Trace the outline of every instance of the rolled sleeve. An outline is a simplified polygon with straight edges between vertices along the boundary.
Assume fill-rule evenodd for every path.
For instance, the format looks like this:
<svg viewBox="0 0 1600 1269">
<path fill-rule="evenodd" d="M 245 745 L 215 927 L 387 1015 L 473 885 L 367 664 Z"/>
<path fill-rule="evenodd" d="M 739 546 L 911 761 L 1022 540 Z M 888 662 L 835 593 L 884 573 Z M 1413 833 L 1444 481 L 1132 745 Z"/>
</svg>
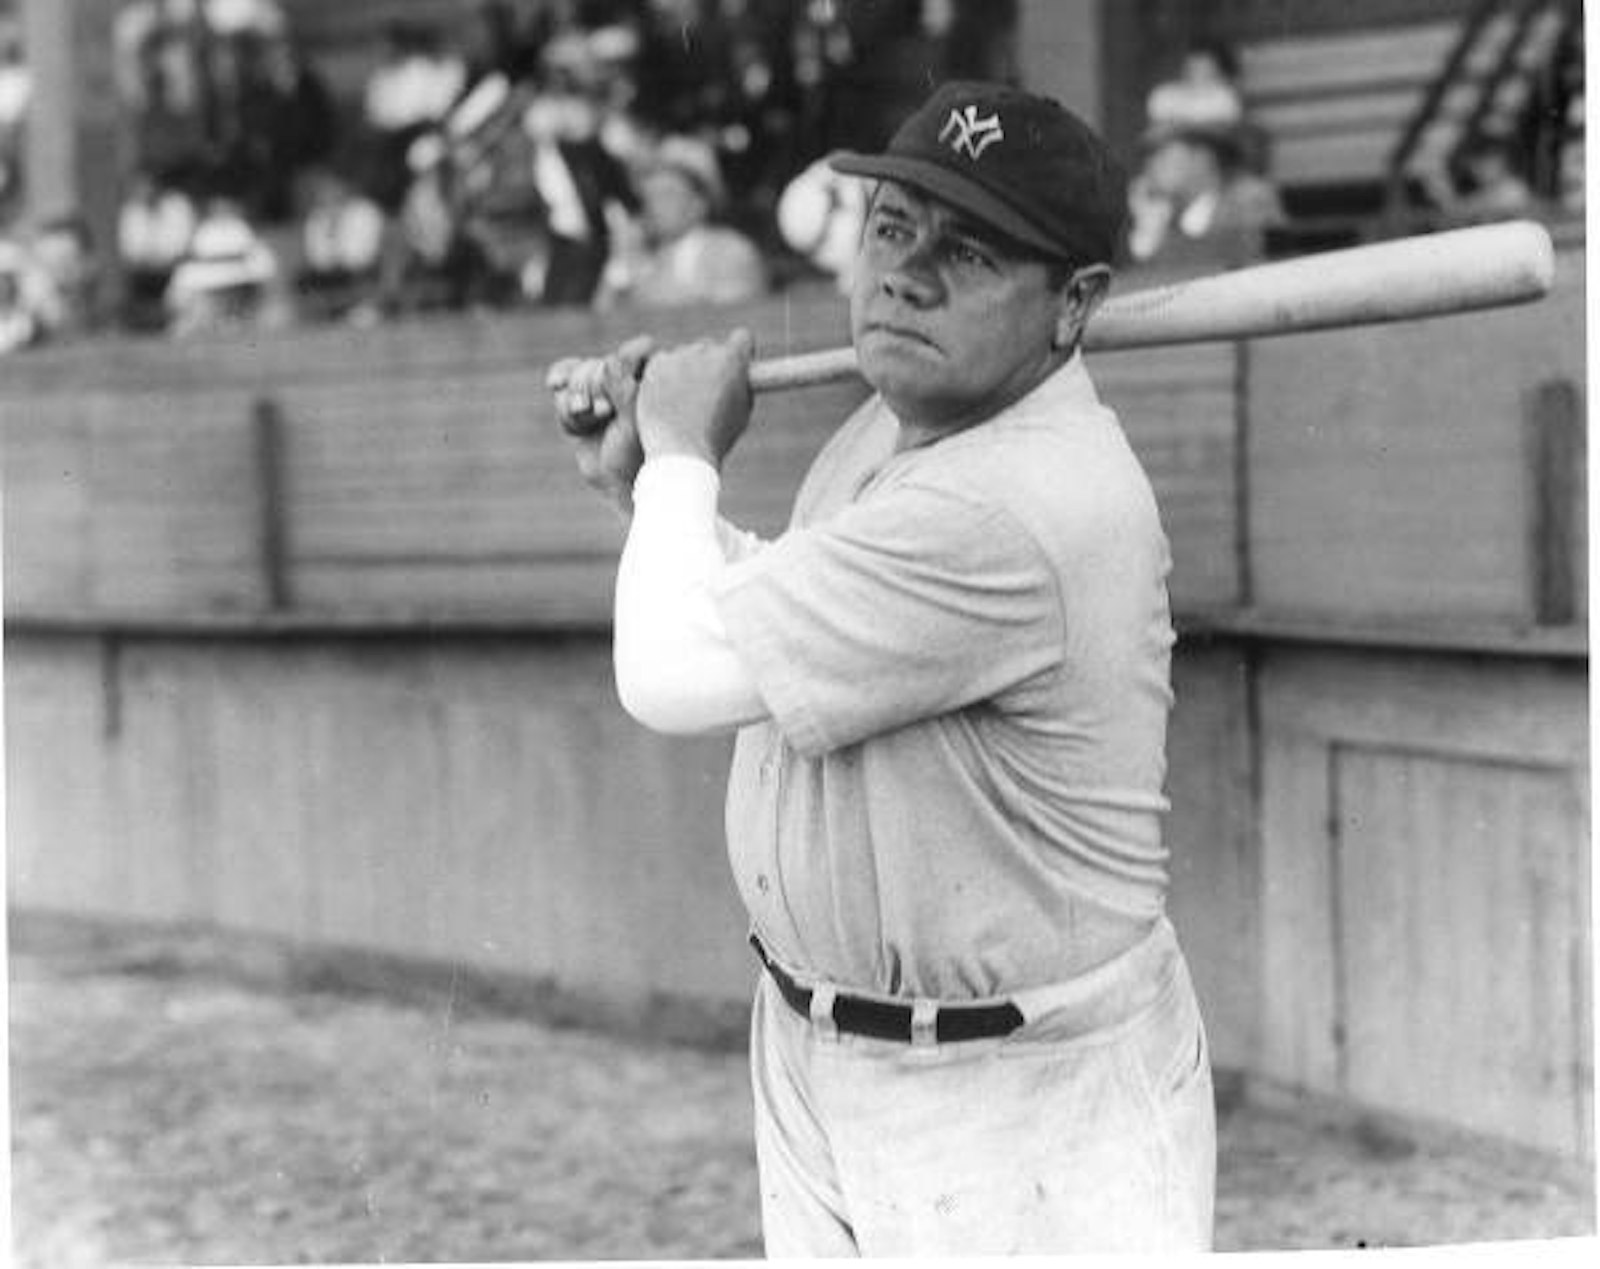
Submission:
<svg viewBox="0 0 1600 1269">
<path fill-rule="evenodd" d="M 1063 618 L 1055 573 L 1033 538 L 1006 511 L 957 490 L 907 482 L 847 509 L 824 524 L 793 530 L 759 555 L 725 571 L 710 588 L 724 624 L 787 741 L 803 754 L 820 754 L 895 728 L 958 709 L 1017 687 L 1056 666 L 1062 654 Z"/>
</svg>

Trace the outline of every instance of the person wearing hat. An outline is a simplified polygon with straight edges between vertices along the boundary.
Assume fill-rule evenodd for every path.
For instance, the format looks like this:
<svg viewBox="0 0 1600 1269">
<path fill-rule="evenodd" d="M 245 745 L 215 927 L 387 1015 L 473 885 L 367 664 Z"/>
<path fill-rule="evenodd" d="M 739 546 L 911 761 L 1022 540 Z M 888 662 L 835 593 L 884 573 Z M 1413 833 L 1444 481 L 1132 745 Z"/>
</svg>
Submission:
<svg viewBox="0 0 1600 1269">
<path fill-rule="evenodd" d="M 168 317 L 168 333 L 180 337 L 216 330 L 243 327 L 276 327 L 286 324 L 290 312 L 281 270 L 275 254 L 234 200 L 218 196 L 210 200 L 192 235 L 186 256 L 174 267 L 163 298 Z"/>
<path fill-rule="evenodd" d="M 1246 134 L 1238 125 L 1192 122 L 1153 125 L 1144 138 L 1145 162 L 1129 193 L 1132 224 L 1128 252 L 1137 263 L 1166 267 L 1234 267 L 1258 260 L 1265 252 L 1267 231 L 1284 225 L 1287 217 L 1272 183 L 1251 171 L 1245 161 Z"/>
<path fill-rule="evenodd" d="M 754 298 L 767 291 L 767 270 L 757 247 L 736 229 L 712 221 L 726 203 L 725 188 L 713 149 L 697 138 L 672 135 L 661 140 L 648 157 L 636 181 L 641 210 L 640 235 L 631 241 L 623 234 L 602 277 L 596 302 L 599 307 L 631 305 L 648 309 L 694 304 L 736 303 Z"/>
<path fill-rule="evenodd" d="M 664 349 L 636 339 L 608 358 L 557 362 L 548 379 L 585 477 L 631 515 L 616 590 L 614 655 L 621 702 L 645 725 L 669 733 L 737 732 L 727 798 L 728 851 L 761 966 L 750 1046 L 764 1239 L 770 1256 L 983 1254 L 1201 1250 L 1210 1246 L 1215 1164 L 1214 1112 L 1206 1037 L 1183 955 L 1163 908 L 1169 872 L 1162 830 L 1172 631 L 1166 585 L 1171 556 L 1150 484 L 1079 353 L 1085 325 L 1107 291 L 1126 216 L 1126 179 L 1102 139 L 1056 102 L 996 84 L 958 81 L 939 88 L 877 155 L 842 154 L 834 166 L 875 183 L 850 296 L 852 338 L 872 396 L 839 428 L 806 474 L 787 533 L 763 544 L 718 517 L 721 463 L 750 420 L 748 334 Z"/>
</svg>

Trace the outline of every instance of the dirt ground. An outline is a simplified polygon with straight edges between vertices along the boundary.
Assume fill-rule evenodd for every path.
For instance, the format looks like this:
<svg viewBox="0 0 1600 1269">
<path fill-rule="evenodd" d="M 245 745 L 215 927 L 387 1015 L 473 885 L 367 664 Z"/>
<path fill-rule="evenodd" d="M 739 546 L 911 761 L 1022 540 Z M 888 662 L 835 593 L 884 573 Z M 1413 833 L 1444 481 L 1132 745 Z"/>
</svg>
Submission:
<svg viewBox="0 0 1600 1269">
<path fill-rule="evenodd" d="M 13 1263 L 32 1269 L 127 1263 L 437 1262 L 758 1257 L 761 1252 L 743 1055 L 656 1044 L 461 1007 L 449 996 L 433 1004 L 305 990 L 249 980 L 148 940 L 21 939 L 14 928 L 10 960 Z M 1335 1124 L 1305 1112 L 1230 1104 L 1221 1115 L 1217 1238 L 1220 1250 L 1378 1247 L 1593 1234 L 1596 1220 L 1592 1175 L 1521 1151 Z"/>
</svg>

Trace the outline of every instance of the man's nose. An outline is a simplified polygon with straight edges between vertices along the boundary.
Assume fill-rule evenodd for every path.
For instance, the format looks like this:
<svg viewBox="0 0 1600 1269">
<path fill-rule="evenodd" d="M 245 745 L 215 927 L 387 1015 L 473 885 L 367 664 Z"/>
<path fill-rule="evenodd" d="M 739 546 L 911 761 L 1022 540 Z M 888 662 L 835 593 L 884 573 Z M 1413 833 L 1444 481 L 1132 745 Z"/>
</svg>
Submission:
<svg viewBox="0 0 1600 1269">
<path fill-rule="evenodd" d="M 931 241 L 920 240 L 907 247 L 905 251 L 884 270 L 881 284 L 885 293 L 891 297 L 914 307 L 927 307 L 937 303 L 941 293 L 941 282 L 933 258 Z"/>
</svg>

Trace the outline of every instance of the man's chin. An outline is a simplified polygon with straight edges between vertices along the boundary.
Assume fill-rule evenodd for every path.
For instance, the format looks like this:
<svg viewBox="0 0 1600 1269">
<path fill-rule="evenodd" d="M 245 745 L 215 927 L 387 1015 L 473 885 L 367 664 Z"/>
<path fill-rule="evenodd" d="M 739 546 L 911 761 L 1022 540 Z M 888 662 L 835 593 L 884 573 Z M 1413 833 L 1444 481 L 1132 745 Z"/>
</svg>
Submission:
<svg viewBox="0 0 1600 1269">
<path fill-rule="evenodd" d="M 927 391 L 942 374 L 944 367 L 942 354 L 932 344 L 910 337 L 880 332 L 868 332 L 857 344 L 857 355 L 862 375 L 869 384 L 880 391 L 887 391 L 892 387 L 919 394 Z"/>
</svg>

